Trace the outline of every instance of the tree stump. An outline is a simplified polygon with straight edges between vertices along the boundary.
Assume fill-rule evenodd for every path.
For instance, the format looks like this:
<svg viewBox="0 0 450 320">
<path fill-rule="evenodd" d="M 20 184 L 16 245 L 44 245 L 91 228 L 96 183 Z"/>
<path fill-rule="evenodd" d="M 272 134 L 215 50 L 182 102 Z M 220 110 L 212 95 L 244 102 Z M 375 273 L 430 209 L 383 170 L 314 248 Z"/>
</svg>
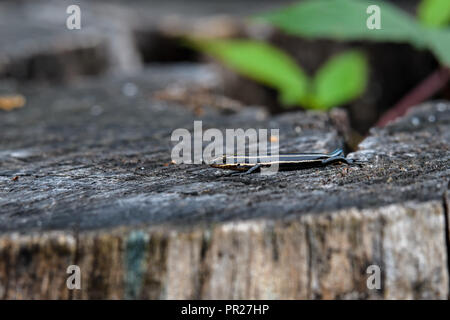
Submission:
<svg viewBox="0 0 450 320">
<path fill-rule="evenodd" d="M 178 128 L 193 129 L 194 120 L 202 120 L 203 128 L 279 128 L 281 152 L 327 152 L 344 146 L 348 123 L 344 110 L 327 113 L 295 111 L 273 116 L 259 106 L 229 106 L 230 101 L 207 90 L 223 87 L 213 66 L 198 64 L 184 64 L 144 67 L 143 51 L 155 43 L 139 43 L 139 32 L 152 34 L 157 26 L 139 25 L 138 21 L 160 21 L 174 10 L 189 17 L 187 24 L 171 25 L 167 30 L 198 30 L 195 24 L 199 18 L 217 14 L 216 7 L 206 6 L 204 1 L 191 2 L 150 10 L 147 2 L 138 1 L 122 6 L 101 1 L 82 1 L 85 28 L 74 34 L 65 29 L 66 5 L 56 1 L 14 3 L 6 0 L 0 6 L 0 94 L 20 94 L 26 99 L 26 105 L 8 112 L 0 109 L 0 299 L 401 299 L 447 299 L 449 294 L 449 237 L 448 210 L 450 119 L 450 103 L 446 101 L 431 102 L 417 107 L 406 116 L 383 129 L 374 129 L 349 157 L 368 161 L 364 166 L 333 165 L 265 176 L 257 174 L 241 177 L 225 177 L 224 171 L 203 165 L 171 164 L 171 133 Z M 261 4 L 244 7 L 240 1 L 227 1 L 220 9 L 234 17 L 262 11 Z M 81 271 L 81 290 L 67 288 L 67 267 L 78 265 Z M 178 100 L 166 88 L 188 88 Z M 379 269 L 381 286 L 373 286 L 372 279 Z M 83 75 L 97 75 L 95 79 L 72 82 Z M 274 7 L 273 1 L 264 1 L 264 8 Z M 200 32 L 213 33 L 224 28 L 215 30 L 200 28 Z M 133 71 L 138 73 L 133 76 L 119 76 Z"/>
<path fill-rule="evenodd" d="M 252 175 L 241 177 L 225 177 L 224 171 L 203 165 L 171 165 L 171 132 L 177 128 L 192 129 L 194 120 L 203 120 L 203 128 L 280 128 L 280 147 L 283 152 L 328 151 L 343 146 L 342 113 L 293 112 L 271 117 L 259 107 L 244 107 L 230 115 L 206 105 L 197 110 L 182 104 L 154 99 L 154 93 L 174 82 L 196 84 L 215 78 L 208 66 L 187 65 L 175 67 L 155 67 L 135 78 L 113 78 L 54 88 L 23 87 L 21 93 L 28 99 L 25 107 L 9 112 L 2 112 L 0 122 L 2 129 L 0 161 L 0 298 L 95 299 L 137 298 L 150 299 L 227 299 L 448 298 L 448 235 L 446 191 L 449 179 L 450 104 L 446 101 L 424 104 L 384 129 L 374 129 L 351 157 L 367 160 L 365 166 L 338 165 L 278 173 L 273 176 Z M 68 265 L 79 265 L 82 275 L 82 290 L 69 290 L 66 286 Z M 368 289 L 368 268 L 373 264 L 381 270 L 381 288 Z"/>
</svg>

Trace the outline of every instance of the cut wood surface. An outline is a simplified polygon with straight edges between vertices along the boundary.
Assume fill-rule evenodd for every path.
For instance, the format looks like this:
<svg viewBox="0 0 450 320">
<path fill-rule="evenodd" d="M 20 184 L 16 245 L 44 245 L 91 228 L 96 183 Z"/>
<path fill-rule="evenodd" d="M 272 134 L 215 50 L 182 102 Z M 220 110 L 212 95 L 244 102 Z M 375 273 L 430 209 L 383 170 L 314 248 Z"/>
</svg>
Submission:
<svg viewBox="0 0 450 320">
<path fill-rule="evenodd" d="M 182 67 L 154 67 L 138 77 L 122 79 L 112 78 L 53 88 L 22 87 L 21 92 L 27 99 L 26 106 L 11 112 L 2 112 L 0 122 L 2 129 L 0 161 L 0 296 L 4 298 L 206 298 L 223 299 L 256 298 L 279 299 L 317 298 L 448 298 L 448 283 L 446 213 L 443 198 L 449 179 L 450 106 L 448 102 L 429 103 L 417 107 L 405 117 L 381 130 L 375 129 L 349 157 L 369 161 L 363 166 L 332 165 L 327 167 L 277 173 L 273 176 L 252 175 L 241 177 L 225 177 L 224 171 L 203 165 L 171 165 L 171 132 L 178 127 L 192 130 L 194 120 L 203 120 L 203 128 L 280 128 L 280 147 L 283 152 L 330 151 L 345 144 L 337 119 L 345 118 L 340 110 L 333 113 L 292 112 L 272 117 L 258 107 L 244 107 L 233 114 L 225 114 L 218 109 L 202 105 L 201 112 L 180 104 L 154 99 L 154 92 L 174 83 L 196 85 L 214 81 L 214 73 L 208 66 L 186 65 Z M 73 263 L 82 269 L 82 289 L 73 291 L 66 289 L 66 267 Z M 366 269 L 371 265 L 378 265 L 383 273 L 381 290 L 368 290 Z"/>
<path fill-rule="evenodd" d="M 161 42 L 175 46 L 164 35 L 189 33 L 218 36 L 245 33 L 258 38 L 262 30 L 240 30 L 241 24 L 216 16 L 224 13 L 237 18 L 275 6 L 269 1 L 246 7 L 239 1 L 226 1 L 218 7 L 203 2 L 141 1 L 111 4 L 99 1 L 82 1 L 83 29 L 75 32 L 65 29 L 66 5 L 59 1 L 21 2 L 20 6 L 11 1 L 0 2 L 0 96 L 7 107 L 0 109 L 0 299 L 352 299 L 447 299 L 449 295 L 449 255 L 448 192 L 450 177 L 450 102 L 437 100 L 416 107 L 404 117 L 382 129 L 373 129 L 349 157 L 368 161 L 364 166 L 333 165 L 265 176 L 257 174 L 227 178 L 226 171 L 199 164 L 171 164 L 171 133 L 178 128 L 193 130 L 194 120 L 202 120 L 203 129 L 268 128 L 280 129 L 280 152 L 326 152 L 345 147 L 349 126 L 346 112 L 337 108 L 329 113 L 293 111 L 272 116 L 263 107 L 240 105 L 222 95 L 227 89 L 218 66 L 194 63 L 157 65 Z M 69 290 L 66 284 L 70 264 L 81 268 L 81 290 Z M 380 268 L 381 288 L 368 287 L 370 265 Z M 21 103 L 14 107 L 4 97 L 19 97 Z M 248 88 L 236 81 L 237 90 L 249 95 Z M 397 81 L 377 69 L 383 76 L 380 81 Z M 255 96 L 268 91 L 258 87 Z M 357 102 L 350 109 L 365 107 Z M 399 63 L 398 58 L 391 56 L 394 65 Z M 87 74 L 97 78 L 82 79 Z"/>
</svg>

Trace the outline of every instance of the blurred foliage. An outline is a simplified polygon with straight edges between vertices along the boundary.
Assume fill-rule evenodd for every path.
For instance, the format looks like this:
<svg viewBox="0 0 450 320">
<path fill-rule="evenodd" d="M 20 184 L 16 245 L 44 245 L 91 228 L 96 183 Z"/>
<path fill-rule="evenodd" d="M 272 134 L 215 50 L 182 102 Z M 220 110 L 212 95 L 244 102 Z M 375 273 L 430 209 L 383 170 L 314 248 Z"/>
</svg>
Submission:
<svg viewBox="0 0 450 320">
<path fill-rule="evenodd" d="M 274 25 L 287 33 L 309 38 L 324 38 L 342 40 L 358 40 L 391 41 L 409 43 L 419 48 L 428 48 L 434 53 L 441 63 L 450 66 L 450 50 L 446 50 L 450 42 L 450 28 L 430 29 L 420 23 L 415 19 L 394 6 L 386 2 L 371 0 L 306 0 L 276 11 L 264 14 L 257 17 Z M 445 19 L 440 16 L 448 13 L 450 0 L 425 0 L 419 7 L 421 16 L 427 21 L 435 19 Z M 366 10 L 371 5 L 379 5 L 381 13 L 381 30 L 371 30 L 366 27 L 366 21 L 368 17 Z"/>
<path fill-rule="evenodd" d="M 385 2 L 373 0 L 307 0 L 258 16 L 257 19 L 268 22 L 289 34 L 309 38 L 323 38 L 346 41 L 359 40 L 383 41 L 409 43 L 421 49 L 426 48 L 430 49 L 442 64 L 450 66 L 450 29 L 441 27 L 446 25 L 450 16 L 450 0 L 424 0 L 418 7 L 419 21 L 393 5 Z M 368 63 L 362 52 L 350 51 L 333 57 L 323 65 L 311 80 L 300 66 L 286 53 L 267 43 L 250 40 L 196 40 L 190 41 L 195 48 L 212 56 L 240 74 L 278 90 L 280 103 L 285 106 L 301 106 L 305 108 L 324 110 L 347 103 L 361 95 L 367 86 L 368 78 Z M 367 26 L 367 19 L 374 13 L 368 13 L 367 8 L 376 4 L 380 9 L 381 29 L 370 30 Z"/>
<path fill-rule="evenodd" d="M 345 53 L 340 54 L 333 57 L 320 68 L 316 74 L 312 82 L 312 93 L 310 102 L 307 105 L 317 109 L 328 109 L 348 102 L 360 96 L 365 90 L 368 80 L 368 64 L 365 57 L 362 53 L 355 51 L 350 51 Z"/>
<path fill-rule="evenodd" d="M 445 65 L 450 66 L 450 29 L 448 25 L 450 22 L 450 0 L 422 0 L 418 7 L 417 13 L 419 21 L 425 26 L 424 31 L 429 39 L 429 46 L 439 60 Z"/>
<path fill-rule="evenodd" d="M 347 102 L 359 96 L 365 89 L 368 76 L 368 66 L 364 56 L 361 52 L 352 51 L 333 57 L 320 69 L 311 81 L 303 70 L 290 56 L 279 49 L 267 43 L 253 40 L 197 40 L 191 41 L 195 48 L 204 52 L 219 60 L 227 66 L 240 74 L 278 90 L 281 104 L 287 107 L 300 105 L 305 108 L 325 110 Z"/>
<path fill-rule="evenodd" d="M 438 29 L 434 30 L 429 30 L 428 36 L 430 39 L 430 47 L 440 62 L 445 65 L 450 67 L 450 30 L 442 29 Z"/>
<path fill-rule="evenodd" d="M 337 40 L 362 40 L 395 41 L 407 42 L 420 40 L 420 27 L 415 23 L 414 19 L 396 7 L 388 3 L 377 1 L 353 0 L 306 0 L 266 14 L 261 15 L 257 17 L 262 19 L 278 27 L 289 34 L 300 36 L 307 38 L 329 38 Z M 366 21 L 369 16 L 366 12 L 369 5 L 378 5 L 381 10 L 381 24 L 382 28 L 379 30 L 371 30 L 367 28 Z"/>
<path fill-rule="evenodd" d="M 280 95 L 280 102 L 284 105 L 296 105 L 306 94 L 308 90 L 308 79 L 306 74 L 296 63 L 291 57 L 282 51 L 266 43 L 257 41 L 245 40 L 192 40 L 194 47 L 216 58 L 229 67 L 241 74 L 275 89 L 277 89 Z"/>
<path fill-rule="evenodd" d="M 447 25 L 450 21 L 450 0 L 423 0 L 420 4 L 418 8 L 418 17 L 421 22 L 425 25 L 431 27 L 442 27 Z"/>
</svg>

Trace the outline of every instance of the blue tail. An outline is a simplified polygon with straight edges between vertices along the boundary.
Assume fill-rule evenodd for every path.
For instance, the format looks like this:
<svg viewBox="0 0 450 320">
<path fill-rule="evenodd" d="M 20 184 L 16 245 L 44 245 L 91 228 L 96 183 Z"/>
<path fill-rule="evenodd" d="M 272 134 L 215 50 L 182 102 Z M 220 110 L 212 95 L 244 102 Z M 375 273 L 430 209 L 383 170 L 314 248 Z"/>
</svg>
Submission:
<svg viewBox="0 0 450 320">
<path fill-rule="evenodd" d="M 344 153 L 342 149 L 337 149 L 335 150 L 328 155 L 331 157 L 345 156 L 344 155 Z"/>
</svg>

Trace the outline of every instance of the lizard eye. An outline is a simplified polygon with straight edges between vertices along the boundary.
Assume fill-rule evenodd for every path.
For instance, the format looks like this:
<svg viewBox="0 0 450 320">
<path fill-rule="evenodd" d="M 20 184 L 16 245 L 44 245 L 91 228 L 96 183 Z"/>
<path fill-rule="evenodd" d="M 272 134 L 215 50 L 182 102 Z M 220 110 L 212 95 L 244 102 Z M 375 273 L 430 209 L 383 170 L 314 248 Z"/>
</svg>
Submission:
<svg viewBox="0 0 450 320">
<path fill-rule="evenodd" d="M 227 163 L 225 161 L 225 157 L 221 156 L 222 157 L 217 157 L 210 160 L 210 164 L 223 164 Z"/>
</svg>

